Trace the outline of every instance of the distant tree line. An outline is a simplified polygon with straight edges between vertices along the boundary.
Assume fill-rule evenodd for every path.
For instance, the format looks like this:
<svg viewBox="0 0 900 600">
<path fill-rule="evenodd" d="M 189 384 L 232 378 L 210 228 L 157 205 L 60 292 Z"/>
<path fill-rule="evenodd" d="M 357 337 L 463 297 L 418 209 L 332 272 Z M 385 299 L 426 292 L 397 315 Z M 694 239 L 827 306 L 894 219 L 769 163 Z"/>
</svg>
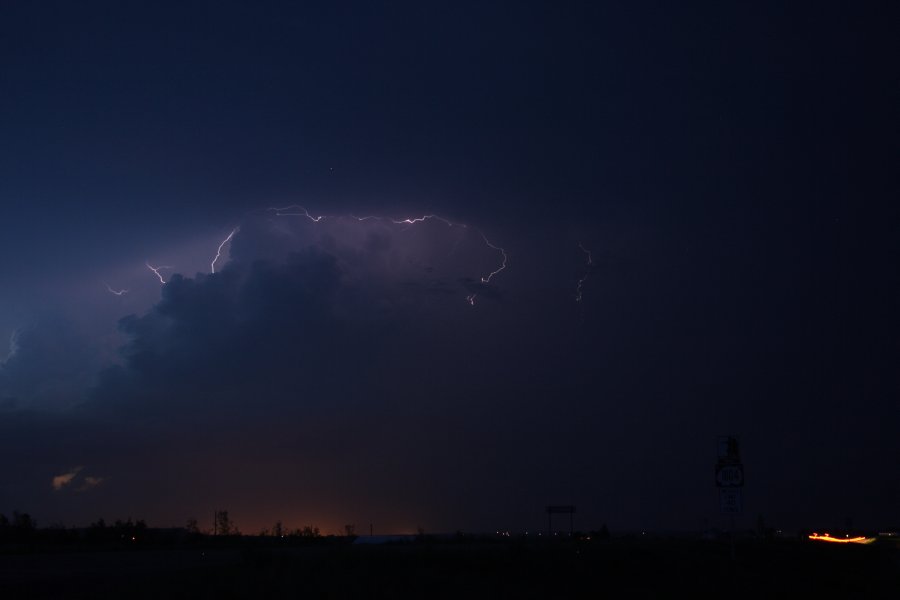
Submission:
<svg viewBox="0 0 900 600">
<path fill-rule="evenodd" d="M 259 532 L 259 536 L 264 537 L 275 537 L 284 538 L 288 537 L 295 538 L 305 538 L 310 539 L 322 537 L 319 528 L 314 526 L 308 525 L 294 529 L 285 528 L 281 521 L 277 521 L 271 529 L 265 527 Z"/>
<path fill-rule="evenodd" d="M 4 515 L 0 513 L 0 542 L 22 542 L 29 541 L 34 538 L 37 530 L 37 522 L 27 513 L 22 513 L 15 511 L 12 515 L 12 519 L 8 518 Z"/>
<path fill-rule="evenodd" d="M 23 543 L 35 541 L 106 543 L 118 542 L 129 545 L 146 541 L 151 537 L 158 540 L 162 537 L 175 538 L 188 541 L 209 538 L 235 537 L 243 535 L 226 510 L 215 510 L 212 529 L 201 530 L 196 518 L 189 518 L 184 527 L 163 528 L 150 528 L 143 519 L 134 520 L 130 517 L 125 520 L 118 519 L 110 524 L 102 517 L 85 527 L 68 527 L 58 522 L 39 529 L 37 522 L 29 513 L 14 511 L 10 517 L 0 513 L 0 543 Z M 256 537 L 272 537 L 309 540 L 323 538 L 319 528 L 313 525 L 306 525 L 295 528 L 288 528 L 280 520 L 271 527 L 262 529 Z M 354 537 L 353 526 L 345 526 L 346 539 Z"/>
</svg>

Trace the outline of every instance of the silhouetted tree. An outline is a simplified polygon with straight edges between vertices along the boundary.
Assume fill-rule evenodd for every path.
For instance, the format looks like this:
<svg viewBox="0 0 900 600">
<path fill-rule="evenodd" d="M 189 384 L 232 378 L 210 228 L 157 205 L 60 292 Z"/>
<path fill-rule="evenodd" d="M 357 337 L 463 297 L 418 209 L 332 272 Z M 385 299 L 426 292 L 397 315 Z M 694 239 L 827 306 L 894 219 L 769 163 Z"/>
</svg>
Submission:
<svg viewBox="0 0 900 600">
<path fill-rule="evenodd" d="M 348 537 L 354 537 L 355 535 L 355 526 L 352 524 L 348 524 L 344 526 L 345 534 Z"/>
<path fill-rule="evenodd" d="M 103 518 L 99 518 L 98 520 L 90 524 L 87 530 L 87 538 L 91 541 L 97 542 L 107 540 L 109 537 L 108 527 Z"/>
<path fill-rule="evenodd" d="M 186 523 L 185 528 L 189 534 L 195 535 L 200 533 L 199 530 L 198 522 L 196 518 L 190 517 Z"/>
<path fill-rule="evenodd" d="M 137 520 L 134 523 L 130 517 L 125 521 L 117 520 L 113 526 L 113 538 L 125 541 L 136 541 L 143 536 L 146 530 L 146 523 L 142 520 Z"/>
<path fill-rule="evenodd" d="M 320 537 L 320 532 L 319 528 L 313 526 L 308 525 L 295 530 L 291 535 L 295 537 L 310 538 L 316 538 Z"/>
<path fill-rule="evenodd" d="M 0 541 L 6 540 L 20 542 L 28 540 L 34 536 L 36 529 L 36 522 L 32 519 L 28 513 L 21 513 L 14 511 L 12 515 L 12 520 L 8 519 L 5 515 L 0 514 Z"/>
<path fill-rule="evenodd" d="M 13 527 L 21 532 L 32 532 L 36 529 L 37 525 L 36 523 L 28 513 L 19 513 L 18 511 L 14 511 L 13 516 Z"/>
<path fill-rule="evenodd" d="M 236 535 L 238 532 L 232 520 L 229 518 L 228 511 L 221 510 L 215 512 L 214 525 L 214 534 L 219 535 Z"/>
<path fill-rule="evenodd" d="M 27 513 L 20 513 L 14 510 L 11 526 L 11 537 L 17 541 L 25 541 L 33 537 L 37 527 L 36 521 Z"/>
</svg>

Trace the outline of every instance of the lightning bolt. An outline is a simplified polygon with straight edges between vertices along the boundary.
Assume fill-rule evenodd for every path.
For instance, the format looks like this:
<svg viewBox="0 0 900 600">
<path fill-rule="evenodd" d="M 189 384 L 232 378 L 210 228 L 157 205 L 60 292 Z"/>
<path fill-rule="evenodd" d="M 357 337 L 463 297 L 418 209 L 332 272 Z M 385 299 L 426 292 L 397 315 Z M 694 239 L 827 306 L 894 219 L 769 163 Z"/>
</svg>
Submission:
<svg viewBox="0 0 900 600">
<path fill-rule="evenodd" d="M 498 268 L 487 275 L 481 278 L 482 283 L 489 283 L 493 277 L 505 269 L 507 265 L 507 255 L 504 249 L 494 245 L 487 239 L 483 232 L 479 231 L 480 234 L 487 246 L 495 250 L 499 251 L 502 257 L 502 263 Z"/>
<path fill-rule="evenodd" d="M 239 226 L 234 228 L 231 232 L 219 245 L 216 254 L 215 258 L 211 262 L 211 273 L 214 274 L 215 272 L 215 265 L 218 260 L 221 256 L 222 249 L 226 243 L 230 242 L 233 236 L 239 231 L 240 227 Z"/>
<path fill-rule="evenodd" d="M 430 220 L 437 220 L 451 227 L 469 228 L 466 224 L 453 222 L 437 214 L 426 214 L 426 215 L 396 219 L 388 219 L 392 224 L 412 226 Z M 298 205 L 291 205 L 284 207 L 273 207 L 265 210 L 274 212 L 276 216 L 297 216 L 304 217 L 313 222 L 317 223 L 327 218 L 334 218 L 323 215 L 317 216 L 312 216 L 305 207 Z M 490 283 L 491 279 L 507 268 L 508 256 L 504 248 L 495 245 L 479 230 L 478 232 L 485 244 L 490 248 L 499 252 L 502 258 L 501 263 L 498 268 L 481 277 L 481 282 L 485 284 Z M 372 215 L 359 217 L 350 213 L 349 217 L 359 222 L 370 220 L 375 220 L 381 223 L 386 217 Z M 466 296 L 467 302 L 474 307 L 477 293 Z M 453 245 L 448 256 L 455 251 L 462 238 L 460 237 Z M 220 245 L 220 251 L 222 246 L 231 236 Z"/>
<path fill-rule="evenodd" d="M 155 267 L 149 264 L 149 262 L 145 262 L 146 267 L 153 272 L 162 284 L 165 284 L 166 282 L 162 276 L 159 271 L 162 269 L 171 269 L 174 267 L 163 265 Z"/>
<path fill-rule="evenodd" d="M 581 302 L 583 293 L 583 285 L 588 278 L 590 274 L 592 266 L 592 253 L 583 247 L 583 246 L 579 241 L 578 246 L 587 256 L 586 270 L 584 275 L 577 282 L 575 298 L 576 302 Z"/>
<path fill-rule="evenodd" d="M 276 216 L 302 216 L 312 221 L 317 223 L 326 218 L 324 215 L 320 216 L 312 216 L 305 207 L 298 205 L 289 205 L 289 206 L 278 208 L 274 207 L 266 209 L 275 212 Z M 286 211 L 300 211 L 298 212 L 284 212 Z"/>
<path fill-rule="evenodd" d="M 391 220 L 395 224 L 406 224 L 411 225 L 433 219 L 441 221 L 451 227 L 455 225 L 454 223 L 444 218 L 434 214 L 430 214 L 419 217 L 402 219 L 403 220 Z M 457 226 L 466 227 L 462 223 Z"/>
<path fill-rule="evenodd" d="M 108 291 L 113 294 L 117 296 L 121 296 L 128 293 L 129 290 L 125 289 L 117 290 L 113 289 L 108 283 L 104 282 L 104 284 Z"/>
</svg>

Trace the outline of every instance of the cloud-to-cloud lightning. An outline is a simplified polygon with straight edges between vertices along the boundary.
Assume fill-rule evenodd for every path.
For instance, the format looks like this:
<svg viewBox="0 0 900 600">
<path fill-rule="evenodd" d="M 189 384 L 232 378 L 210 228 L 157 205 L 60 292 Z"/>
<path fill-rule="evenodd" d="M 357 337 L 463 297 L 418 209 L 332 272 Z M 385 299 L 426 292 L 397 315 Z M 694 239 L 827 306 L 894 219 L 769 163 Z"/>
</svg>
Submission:
<svg viewBox="0 0 900 600">
<path fill-rule="evenodd" d="M 300 216 L 305 217 L 310 220 L 317 223 L 326 218 L 324 215 L 320 216 L 312 216 L 305 207 L 298 205 L 290 205 L 288 206 L 279 208 L 277 207 L 268 208 L 267 211 L 274 211 L 277 216 Z M 293 212 L 284 212 L 286 211 L 295 211 Z"/>
<path fill-rule="evenodd" d="M 211 273 L 215 274 L 215 265 L 218 260 L 221 256 L 222 249 L 226 243 L 230 242 L 234 235 L 239 231 L 240 227 L 238 226 L 233 229 L 229 234 L 219 245 L 217 249 L 216 255 L 211 262 L 210 267 Z"/>
<path fill-rule="evenodd" d="M 117 296 L 123 296 L 123 295 L 128 293 L 129 289 L 123 289 L 117 290 L 112 288 L 109 284 L 104 282 L 104 284 L 108 291 L 113 294 Z"/>
<path fill-rule="evenodd" d="M 499 267 L 487 275 L 481 277 L 481 283 L 486 284 L 490 283 L 491 279 L 505 269 L 506 269 L 508 256 L 504 249 L 495 245 L 490 242 L 483 232 L 478 231 L 486 245 L 490 248 L 499 251 L 502 257 L 502 261 Z M 477 297 L 477 293 L 473 293 L 465 297 L 467 301 L 471 306 L 474 306 Z"/>
<path fill-rule="evenodd" d="M 457 223 L 436 214 L 428 214 L 420 216 L 414 216 L 397 219 L 372 215 L 360 217 L 350 213 L 349 217 L 359 222 L 374 220 L 380 223 L 387 221 L 391 224 L 413 226 L 431 220 L 437 220 L 450 227 L 469 228 L 465 223 Z M 274 212 L 276 216 L 302 216 L 316 223 L 326 219 L 336 218 L 324 215 L 312 216 L 305 207 L 298 205 L 290 205 L 283 207 L 272 207 L 265 210 Z M 481 283 L 486 284 L 490 283 L 492 279 L 507 267 L 508 256 L 504 248 L 495 245 L 487 238 L 483 232 L 478 232 L 485 244 L 490 248 L 500 253 L 502 259 L 498 268 L 480 277 Z M 476 292 L 466 296 L 466 300 L 470 305 L 475 306 Z M 454 252 L 462 238 L 458 238 L 449 254 Z"/>
<path fill-rule="evenodd" d="M 502 259 L 502 263 L 498 268 L 487 275 L 481 278 L 482 283 L 489 283 L 493 277 L 502 271 L 507 267 L 507 255 L 504 249 L 492 244 L 482 232 L 479 232 L 486 245 L 491 248 L 500 252 Z"/>
<path fill-rule="evenodd" d="M 583 276 L 578 281 L 576 287 L 576 293 L 575 298 L 576 302 L 581 302 L 583 295 L 583 286 L 590 274 L 592 267 L 592 253 L 588 250 L 579 242 L 578 247 L 587 255 L 586 270 Z"/>
<path fill-rule="evenodd" d="M 165 284 L 166 282 L 163 276 L 161 275 L 160 270 L 165 269 L 171 269 L 175 267 L 166 265 L 162 265 L 154 267 L 148 263 L 150 262 L 145 262 L 146 267 L 153 272 L 162 284 Z"/>
<path fill-rule="evenodd" d="M 58 491 L 69 485 L 72 481 L 83 468 L 83 466 L 77 466 L 72 468 L 69 472 L 52 477 L 52 486 L 54 491 Z"/>
<path fill-rule="evenodd" d="M 423 222 L 427 220 L 434 219 L 441 221 L 451 227 L 455 226 L 466 227 L 464 224 L 455 224 L 445 218 L 432 214 L 411 218 L 407 218 L 400 220 L 391 220 L 395 224 L 406 224 L 411 225 Z"/>
</svg>

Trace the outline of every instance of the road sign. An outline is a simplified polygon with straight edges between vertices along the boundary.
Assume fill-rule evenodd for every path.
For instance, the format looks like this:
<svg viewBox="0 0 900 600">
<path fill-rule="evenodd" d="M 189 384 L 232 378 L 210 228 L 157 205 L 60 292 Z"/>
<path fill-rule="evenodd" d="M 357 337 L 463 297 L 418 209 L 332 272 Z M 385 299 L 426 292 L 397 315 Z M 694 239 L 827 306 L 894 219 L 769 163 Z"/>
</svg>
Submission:
<svg viewBox="0 0 900 600">
<path fill-rule="evenodd" d="M 742 491 L 740 488 L 731 487 L 727 488 L 719 488 L 720 512 L 726 514 L 740 514 L 742 511 Z"/>
<path fill-rule="evenodd" d="M 716 465 L 716 485 L 721 488 L 738 488 L 744 485 L 743 465 L 739 463 L 735 464 L 723 464 L 721 463 Z"/>
<path fill-rule="evenodd" d="M 719 436 L 717 443 L 717 453 L 719 462 L 723 462 L 736 463 L 740 462 L 740 456 L 739 441 L 736 436 L 728 435 L 730 436 Z"/>
</svg>

